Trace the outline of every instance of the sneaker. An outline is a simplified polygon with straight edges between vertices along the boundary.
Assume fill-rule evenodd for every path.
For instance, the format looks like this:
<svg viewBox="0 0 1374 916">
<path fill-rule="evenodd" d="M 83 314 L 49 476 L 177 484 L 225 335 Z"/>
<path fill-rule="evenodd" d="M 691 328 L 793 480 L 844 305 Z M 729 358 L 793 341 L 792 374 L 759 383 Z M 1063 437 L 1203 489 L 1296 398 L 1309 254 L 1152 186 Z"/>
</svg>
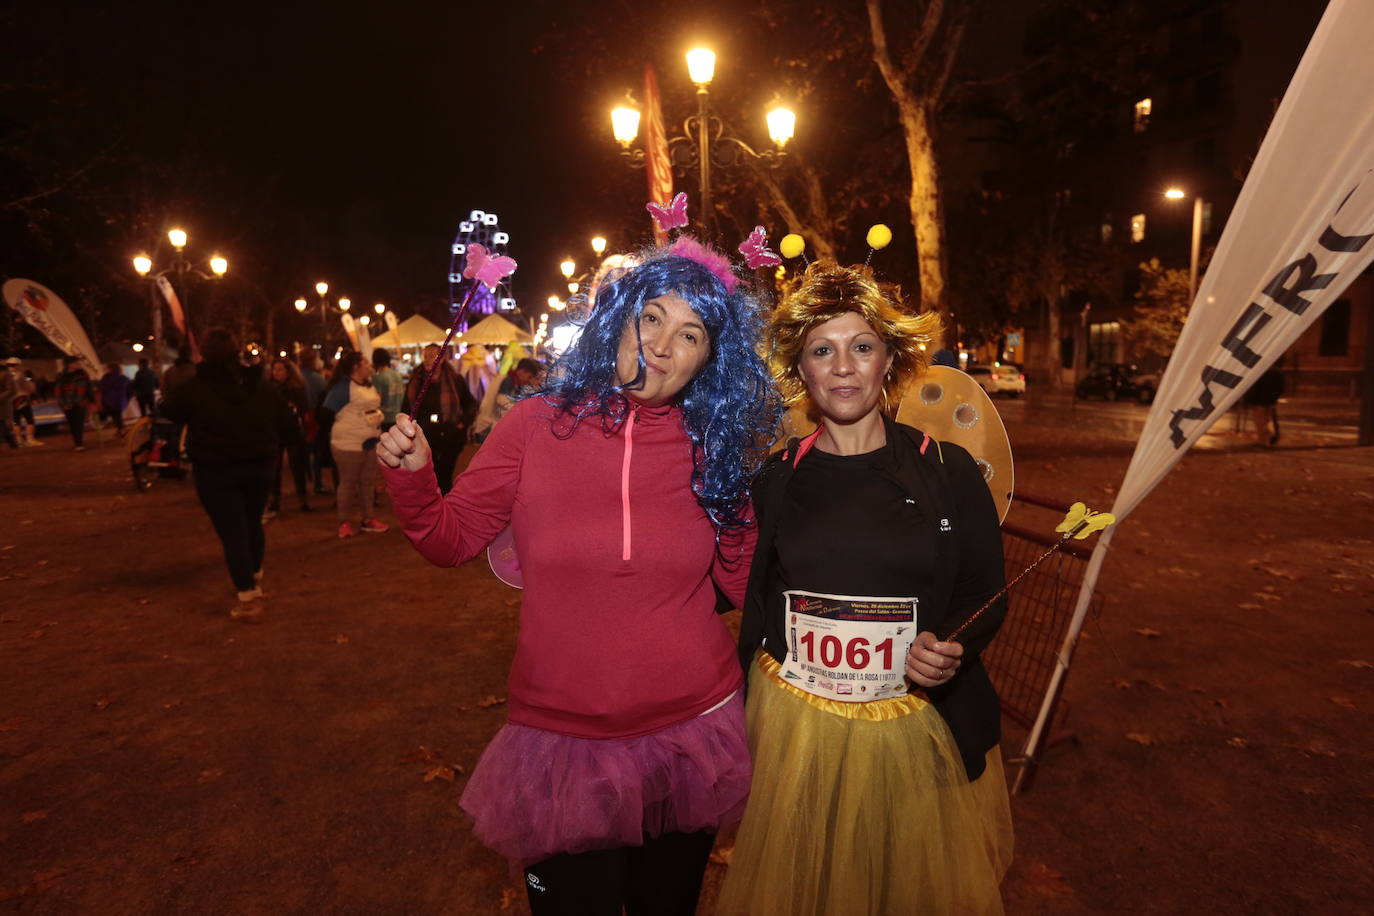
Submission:
<svg viewBox="0 0 1374 916">
<path fill-rule="evenodd" d="M 348 538 L 353 536 L 357 533 L 353 526 L 348 522 L 342 522 L 339 527 L 338 532 L 338 538 L 343 539 Z"/>
<path fill-rule="evenodd" d="M 31 439 L 22 444 L 27 447 L 37 447 L 42 446 L 46 443 L 36 439 Z"/>
<path fill-rule="evenodd" d="M 79 446 L 74 446 L 73 451 L 76 452 L 80 452 L 84 451 L 84 446 L 78 445 Z"/>
<path fill-rule="evenodd" d="M 364 519 L 361 525 L 361 531 L 368 533 L 383 533 L 389 530 L 389 526 L 374 518 Z"/>
<path fill-rule="evenodd" d="M 262 521 L 266 522 L 277 517 L 277 510 L 268 508 L 270 509 L 265 509 L 262 515 Z"/>
<path fill-rule="evenodd" d="M 229 611 L 231 618 L 242 620 L 246 622 L 254 622 L 260 618 L 263 608 L 263 597 L 259 588 L 255 588 L 251 590 L 238 593 L 238 604 Z"/>
</svg>

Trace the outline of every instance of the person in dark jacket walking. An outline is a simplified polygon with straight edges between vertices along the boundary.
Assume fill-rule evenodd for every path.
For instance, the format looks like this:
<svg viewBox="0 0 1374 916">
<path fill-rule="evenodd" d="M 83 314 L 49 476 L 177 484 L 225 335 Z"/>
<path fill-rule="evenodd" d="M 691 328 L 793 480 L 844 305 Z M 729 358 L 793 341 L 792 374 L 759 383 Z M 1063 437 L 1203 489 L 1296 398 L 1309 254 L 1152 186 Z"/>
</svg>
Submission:
<svg viewBox="0 0 1374 916">
<path fill-rule="evenodd" d="M 288 466 L 292 474 L 301 512 L 311 512 L 308 494 L 309 463 L 305 438 L 305 425 L 308 408 L 305 382 L 296 364 L 287 358 L 278 358 L 272 362 L 270 372 L 271 383 L 289 406 L 294 420 L 288 437 L 282 441 L 276 461 L 273 490 L 265 518 L 273 517 L 280 511 L 282 471 Z"/>
<path fill-rule="evenodd" d="M 66 356 L 64 360 L 64 370 L 57 378 L 55 385 L 56 398 L 66 418 L 73 441 L 75 451 L 82 451 L 84 447 L 84 430 L 89 411 L 97 407 L 97 389 L 89 375 L 81 365 L 79 356 Z"/>
<path fill-rule="evenodd" d="M 124 434 L 124 424 L 123 415 L 128 405 L 131 386 L 131 382 L 123 373 L 118 362 L 106 363 L 106 371 L 99 381 L 100 401 L 100 417 L 114 423 L 118 434 L 122 438 Z"/>
<path fill-rule="evenodd" d="M 241 365 L 238 344 L 228 331 L 217 329 L 206 334 L 202 360 L 195 377 L 174 389 L 162 403 L 165 416 L 188 427 L 188 442 L 197 493 L 220 540 L 239 602 L 229 614 L 243 620 L 257 619 L 262 611 L 261 577 L 266 543 L 261 519 L 273 484 L 276 456 L 282 443 L 289 438 L 293 418 L 286 402 L 257 369 L 249 370 Z"/>
<path fill-rule="evenodd" d="M 137 401 L 141 416 L 150 416 L 154 410 L 156 393 L 160 386 L 157 374 L 151 367 L 147 358 L 139 358 L 139 367 L 133 378 L 133 393 Z"/>
</svg>

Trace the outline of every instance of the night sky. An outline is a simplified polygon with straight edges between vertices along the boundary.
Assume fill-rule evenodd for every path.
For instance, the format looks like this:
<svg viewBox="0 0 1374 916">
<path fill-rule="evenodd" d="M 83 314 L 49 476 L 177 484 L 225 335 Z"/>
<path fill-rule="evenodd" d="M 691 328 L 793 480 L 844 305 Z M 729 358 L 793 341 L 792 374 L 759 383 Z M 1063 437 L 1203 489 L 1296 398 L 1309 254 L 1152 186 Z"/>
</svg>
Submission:
<svg viewBox="0 0 1374 916">
<path fill-rule="evenodd" d="M 691 98 L 681 54 L 696 35 L 719 38 L 731 32 L 729 11 L 682 12 L 663 17 L 663 35 L 679 33 L 681 41 L 624 52 L 623 62 L 579 60 L 591 44 L 578 39 L 598 22 L 636 11 L 617 3 L 491 3 L 475 13 L 466 3 L 320 4 L 29 4 L 6 18 L 14 82 L 5 85 L 10 117 L 35 131 L 40 143 L 73 164 L 104 148 L 117 160 L 151 165 L 159 175 L 144 191 L 145 205 L 166 215 L 160 232 L 145 228 L 142 243 L 113 230 L 103 257 L 130 256 L 139 247 L 155 251 L 168 225 L 181 224 L 191 233 L 193 257 L 222 250 L 239 280 L 252 278 L 286 306 L 321 278 L 357 302 L 387 301 L 404 319 L 418 302 L 444 297 L 449 245 L 460 220 L 474 207 L 498 213 L 521 263 L 514 289 L 529 312 L 562 286 L 556 264 L 566 253 L 585 261 L 593 233 L 610 234 L 613 245 L 634 243 L 629 226 L 645 232 L 643 176 L 620 165 L 609 129 L 608 108 L 638 81 L 644 57 L 656 58 L 664 88 L 685 103 Z M 718 83 L 729 89 L 728 43 L 722 50 Z M 62 293 L 60 274 L 39 277 Z M 11 256 L 7 270 L 21 274 L 25 267 Z M 686 112 L 669 109 L 670 123 Z"/>
</svg>

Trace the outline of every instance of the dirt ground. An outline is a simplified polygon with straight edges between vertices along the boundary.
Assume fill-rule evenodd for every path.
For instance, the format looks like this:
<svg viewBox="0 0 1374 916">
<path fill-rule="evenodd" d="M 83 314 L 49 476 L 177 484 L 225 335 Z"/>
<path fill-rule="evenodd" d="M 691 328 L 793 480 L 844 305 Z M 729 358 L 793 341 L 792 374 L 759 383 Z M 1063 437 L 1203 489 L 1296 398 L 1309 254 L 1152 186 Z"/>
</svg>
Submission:
<svg viewBox="0 0 1374 916">
<path fill-rule="evenodd" d="M 329 504 L 307 516 L 289 509 L 269 526 L 266 621 L 247 626 L 226 617 L 233 597 L 216 542 L 187 482 L 161 481 L 146 495 L 133 491 L 123 451 L 113 444 L 74 455 L 60 437 L 43 448 L 0 454 L 0 890 L 0 910 L 21 913 L 208 913 L 471 914 L 527 912 L 522 888 L 497 856 L 476 843 L 456 802 L 469 769 L 504 718 L 504 681 L 515 639 L 519 599 L 480 563 L 448 571 L 427 566 L 396 532 L 338 542 Z M 1067 685 L 1068 723 L 1078 739 L 1048 753 L 1033 791 L 1013 799 L 1018 855 L 1003 887 L 1008 913 L 1358 913 L 1374 908 L 1374 729 L 1374 448 L 1324 447 L 1316 436 L 1267 451 L 1225 436 L 1207 437 L 1121 527 L 1101 581 L 1106 611 L 1087 628 Z M 1007 408 L 1020 489 L 1106 507 L 1131 455 L 1130 422 L 1033 402 Z M 700 913 L 710 913 L 724 865 L 712 864 Z M 1024 735 L 1009 727 L 1004 752 L 1014 756 Z"/>
</svg>

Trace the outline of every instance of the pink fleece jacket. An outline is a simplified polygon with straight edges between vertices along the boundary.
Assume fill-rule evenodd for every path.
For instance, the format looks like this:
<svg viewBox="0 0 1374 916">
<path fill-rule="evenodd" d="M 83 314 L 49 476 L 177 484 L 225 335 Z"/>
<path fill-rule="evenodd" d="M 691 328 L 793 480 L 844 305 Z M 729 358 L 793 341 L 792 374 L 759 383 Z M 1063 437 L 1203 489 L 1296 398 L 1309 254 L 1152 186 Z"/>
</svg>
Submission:
<svg viewBox="0 0 1374 916">
<path fill-rule="evenodd" d="M 636 407 L 614 435 L 606 436 L 598 419 L 581 423 L 569 438 L 554 436 L 555 411 L 540 398 L 519 401 L 500 422 L 446 497 L 439 492 L 431 465 L 418 472 L 384 468 L 384 476 L 402 529 L 418 551 L 435 565 L 456 566 L 477 556 L 510 522 L 525 584 L 516 652 L 508 683 L 509 721 L 578 737 L 611 738 L 643 735 L 689 719 L 717 705 L 741 685 L 733 639 L 715 611 L 713 581 L 740 607 L 757 533 L 754 528 L 724 536 L 718 555 L 713 527 L 691 491 L 692 450 L 677 407 Z"/>
</svg>

